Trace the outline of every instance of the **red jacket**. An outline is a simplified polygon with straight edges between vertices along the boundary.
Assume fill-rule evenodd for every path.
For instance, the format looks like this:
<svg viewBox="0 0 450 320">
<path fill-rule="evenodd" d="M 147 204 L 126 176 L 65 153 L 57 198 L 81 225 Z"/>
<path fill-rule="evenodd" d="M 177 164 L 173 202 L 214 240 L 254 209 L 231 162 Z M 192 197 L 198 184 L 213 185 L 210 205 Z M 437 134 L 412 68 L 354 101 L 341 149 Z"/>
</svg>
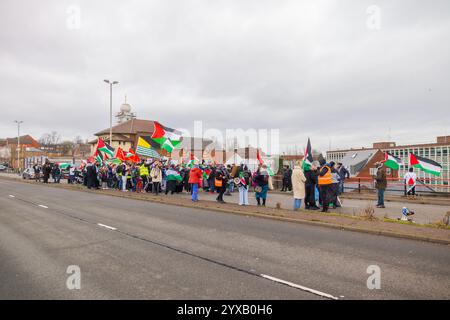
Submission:
<svg viewBox="0 0 450 320">
<path fill-rule="evenodd" d="M 198 184 L 201 186 L 202 182 L 202 176 L 203 178 L 202 171 L 202 170 L 198 168 L 193 168 L 190 170 L 189 177 L 189 183 Z"/>
</svg>

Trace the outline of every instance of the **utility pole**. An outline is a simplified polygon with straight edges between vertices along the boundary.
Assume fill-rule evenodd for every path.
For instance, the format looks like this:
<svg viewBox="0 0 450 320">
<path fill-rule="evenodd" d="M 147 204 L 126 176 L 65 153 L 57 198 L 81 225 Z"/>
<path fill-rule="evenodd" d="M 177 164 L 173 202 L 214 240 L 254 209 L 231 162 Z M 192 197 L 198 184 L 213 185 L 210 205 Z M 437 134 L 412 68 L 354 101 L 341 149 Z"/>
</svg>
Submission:
<svg viewBox="0 0 450 320">
<path fill-rule="evenodd" d="M 14 122 L 17 123 L 18 128 L 17 145 L 17 166 L 18 172 L 20 175 L 20 124 L 24 122 L 22 121 L 15 120 Z"/>
<path fill-rule="evenodd" d="M 119 83 L 118 81 L 114 81 L 106 80 L 105 78 L 104 82 L 108 83 L 110 86 L 110 137 L 109 141 L 110 147 L 112 144 L 112 86 Z"/>
</svg>

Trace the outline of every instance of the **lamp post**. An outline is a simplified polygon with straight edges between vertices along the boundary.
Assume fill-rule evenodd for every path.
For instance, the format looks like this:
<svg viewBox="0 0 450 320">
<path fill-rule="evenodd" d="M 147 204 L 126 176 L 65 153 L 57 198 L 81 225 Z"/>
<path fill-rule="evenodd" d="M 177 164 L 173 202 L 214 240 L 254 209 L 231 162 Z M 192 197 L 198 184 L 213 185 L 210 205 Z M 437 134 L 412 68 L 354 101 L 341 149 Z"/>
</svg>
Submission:
<svg viewBox="0 0 450 320">
<path fill-rule="evenodd" d="M 20 174 L 20 124 L 24 122 L 22 121 L 15 120 L 14 122 L 17 123 L 18 128 L 17 145 L 17 166 L 19 174 Z"/>
<path fill-rule="evenodd" d="M 106 80 L 105 78 L 104 82 L 108 83 L 110 86 L 110 140 L 110 147 L 112 144 L 112 86 L 119 83 L 118 81 L 114 81 Z"/>
</svg>

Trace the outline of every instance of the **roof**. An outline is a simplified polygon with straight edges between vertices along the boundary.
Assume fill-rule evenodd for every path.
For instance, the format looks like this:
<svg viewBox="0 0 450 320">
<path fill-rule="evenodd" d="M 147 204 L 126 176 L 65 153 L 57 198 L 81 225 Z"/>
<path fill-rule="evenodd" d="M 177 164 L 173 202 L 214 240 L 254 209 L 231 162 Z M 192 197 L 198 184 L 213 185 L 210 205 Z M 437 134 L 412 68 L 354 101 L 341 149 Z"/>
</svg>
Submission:
<svg viewBox="0 0 450 320">
<path fill-rule="evenodd" d="M 145 133 L 149 133 L 149 134 L 153 133 L 154 125 L 154 121 L 150 120 L 135 119 L 131 119 L 123 123 L 116 125 L 112 127 L 112 134 L 130 134 Z M 110 130 L 109 128 L 103 130 L 94 134 L 97 136 L 109 134 Z"/>
<path fill-rule="evenodd" d="M 384 147 L 380 149 L 382 150 L 392 150 L 407 149 L 420 148 L 429 147 L 450 146 L 450 140 L 444 138 L 447 138 L 445 137 L 439 137 L 437 138 L 441 138 L 443 142 L 428 143 L 422 144 L 400 145 L 393 146 L 389 147 Z M 327 151 L 327 153 L 344 152 L 352 151 L 367 150 L 373 150 L 373 148 L 366 148 L 362 147 L 360 148 L 354 148 L 346 149 L 338 150 L 340 149 Z M 374 143 L 377 144 L 379 143 Z"/>
<path fill-rule="evenodd" d="M 340 162 L 350 171 L 351 175 L 355 175 L 359 173 L 376 153 L 380 150 L 377 149 L 367 149 L 363 150 L 354 150 L 348 151 L 344 157 Z"/>
<path fill-rule="evenodd" d="M 20 136 L 20 144 L 29 145 L 35 144 L 39 145 L 39 144 L 34 138 L 29 135 L 22 135 L 24 136 Z M 17 137 L 13 138 L 0 139 L 0 146 L 3 146 L 13 144 L 17 144 Z"/>
</svg>

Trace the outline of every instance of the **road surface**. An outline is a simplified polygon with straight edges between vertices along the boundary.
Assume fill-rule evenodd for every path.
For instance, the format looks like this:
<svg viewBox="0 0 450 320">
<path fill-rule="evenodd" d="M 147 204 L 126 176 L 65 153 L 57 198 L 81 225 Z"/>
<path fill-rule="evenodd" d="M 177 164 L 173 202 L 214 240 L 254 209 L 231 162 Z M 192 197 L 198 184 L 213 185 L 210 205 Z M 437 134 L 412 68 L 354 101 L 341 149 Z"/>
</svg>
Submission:
<svg viewBox="0 0 450 320">
<path fill-rule="evenodd" d="M 165 205 L 90 193 L 55 188 L 0 179 L 0 299 L 336 299 L 450 299 L 450 247 L 442 245 L 365 234 L 224 213 Z M 367 285 L 367 268 L 374 265 L 379 266 L 381 289 L 368 290 Z M 79 266 L 81 276 L 79 289 L 68 290 L 68 266 Z"/>
</svg>

